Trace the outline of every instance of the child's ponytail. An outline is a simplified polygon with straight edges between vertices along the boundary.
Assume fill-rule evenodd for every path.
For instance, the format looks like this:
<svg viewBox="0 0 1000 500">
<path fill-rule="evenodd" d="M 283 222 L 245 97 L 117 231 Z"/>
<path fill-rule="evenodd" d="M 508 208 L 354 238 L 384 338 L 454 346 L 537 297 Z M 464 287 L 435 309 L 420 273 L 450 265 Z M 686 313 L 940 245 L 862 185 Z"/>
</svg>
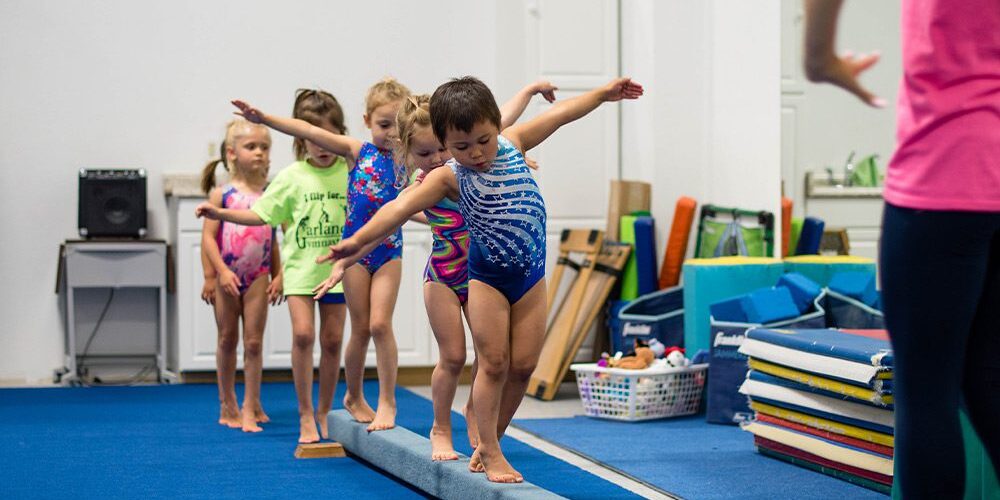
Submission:
<svg viewBox="0 0 1000 500">
<path fill-rule="evenodd" d="M 228 170 L 228 165 L 225 158 L 226 147 L 226 143 L 224 140 L 220 145 L 219 157 L 210 161 L 203 167 L 200 185 L 203 192 L 207 195 L 215 186 L 215 171 L 219 163 L 222 163 L 223 167 Z"/>
</svg>

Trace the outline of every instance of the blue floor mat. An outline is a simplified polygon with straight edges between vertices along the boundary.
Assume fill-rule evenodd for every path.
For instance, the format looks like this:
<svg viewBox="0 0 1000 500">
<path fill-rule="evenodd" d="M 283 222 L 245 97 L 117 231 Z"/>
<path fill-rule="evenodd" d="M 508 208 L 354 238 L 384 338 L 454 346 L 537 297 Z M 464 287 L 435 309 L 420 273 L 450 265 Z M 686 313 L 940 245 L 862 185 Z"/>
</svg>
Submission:
<svg viewBox="0 0 1000 500">
<path fill-rule="evenodd" d="M 217 388 L 213 385 L 186 385 L 131 387 L 0 389 L 0 468 L 4 475 L 0 490 L 5 498 L 125 498 L 148 497 L 195 498 L 301 498 L 332 495 L 345 498 L 422 498 L 422 494 L 354 458 L 298 460 L 292 457 L 298 435 L 298 420 L 293 386 L 286 384 L 263 384 L 263 404 L 271 419 L 261 434 L 247 434 L 218 425 Z M 628 491 L 511 439 L 502 442 L 511 462 L 533 483 L 570 498 L 635 498 Z M 402 388 L 396 392 L 399 409 L 398 423 L 420 434 L 429 434 L 432 412 L 430 401 Z M 469 453 L 462 416 L 453 414 L 458 451 Z M 367 382 L 364 387 L 370 403 L 377 400 L 377 383 Z M 341 383 L 334 408 L 339 408 L 344 388 Z"/>
<path fill-rule="evenodd" d="M 662 490 L 687 499 L 766 499 L 785 498 L 808 499 L 886 499 L 884 495 L 844 481 L 760 455 L 754 451 L 752 435 L 733 426 L 707 424 L 702 416 L 687 417 L 640 422 L 619 422 L 580 416 L 566 419 L 527 419 L 514 421 L 516 427 L 615 469 Z"/>
</svg>

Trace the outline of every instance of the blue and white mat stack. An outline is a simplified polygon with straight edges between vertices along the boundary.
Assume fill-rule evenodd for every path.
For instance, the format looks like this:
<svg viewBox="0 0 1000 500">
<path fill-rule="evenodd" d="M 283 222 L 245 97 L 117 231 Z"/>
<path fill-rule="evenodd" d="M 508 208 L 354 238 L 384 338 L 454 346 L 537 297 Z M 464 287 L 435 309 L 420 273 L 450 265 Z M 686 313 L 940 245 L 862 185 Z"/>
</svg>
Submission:
<svg viewBox="0 0 1000 500">
<path fill-rule="evenodd" d="M 748 331 L 739 351 L 748 357 L 750 370 L 739 391 L 749 398 L 755 419 L 742 426 L 754 435 L 755 444 L 760 453 L 852 482 L 885 493 L 891 490 L 893 467 L 892 351 L 885 330 L 785 329 L 754 328 Z"/>
</svg>

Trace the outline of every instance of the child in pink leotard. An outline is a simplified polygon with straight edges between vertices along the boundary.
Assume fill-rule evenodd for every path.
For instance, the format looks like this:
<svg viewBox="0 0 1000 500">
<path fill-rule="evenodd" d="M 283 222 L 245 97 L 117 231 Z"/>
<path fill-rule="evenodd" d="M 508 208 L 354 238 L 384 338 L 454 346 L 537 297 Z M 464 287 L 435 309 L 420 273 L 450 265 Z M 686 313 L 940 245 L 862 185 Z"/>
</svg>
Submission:
<svg viewBox="0 0 1000 500">
<path fill-rule="evenodd" d="M 281 265 L 277 247 L 272 247 L 274 231 L 268 227 L 253 227 L 206 219 L 203 228 L 202 246 L 203 260 L 208 262 L 203 297 L 214 305 L 218 332 L 216 358 L 220 408 L 219 424 L 249 432 L 261 432 L 259 423 L 269 421 L 260 402 L 262 363 L 262 345 L 268 302 L 277 303 L 282 297 Z M 202 188 L 208 194 L 210 203 L 224 208 L 247 209 L 261 196 L 266 182 L 269 163 L 270 137 L 266 128 L 240 119 L 228 125 L 221 158 L 207 164 L 203 171 Z M 236 351 L 239 340 L 239 325 L 242 316 L 243 324 L 245 393 L 242 409 L 238 407 L 235 393 Z M 215 187 L 214 171 L 220 161 L 230 171 L 230 182 L 220 188 Z"/>
</svg>

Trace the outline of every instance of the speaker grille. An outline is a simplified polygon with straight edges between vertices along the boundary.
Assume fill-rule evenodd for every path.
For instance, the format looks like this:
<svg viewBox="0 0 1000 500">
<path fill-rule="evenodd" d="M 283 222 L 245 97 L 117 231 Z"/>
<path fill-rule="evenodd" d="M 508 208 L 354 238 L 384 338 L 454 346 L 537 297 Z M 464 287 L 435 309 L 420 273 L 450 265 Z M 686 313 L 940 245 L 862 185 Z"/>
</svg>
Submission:
<svg viewBox="0 0 1000 500">
<path fill-rule="evenodd" d="M 147 231 L 146 216 L 146 176 L 144 170 L 85 170 L 80 170 L 79 189 L 78 224 L 80 235 L 88 238 L 99 237 L 144 237 Z"/>
</svg>

